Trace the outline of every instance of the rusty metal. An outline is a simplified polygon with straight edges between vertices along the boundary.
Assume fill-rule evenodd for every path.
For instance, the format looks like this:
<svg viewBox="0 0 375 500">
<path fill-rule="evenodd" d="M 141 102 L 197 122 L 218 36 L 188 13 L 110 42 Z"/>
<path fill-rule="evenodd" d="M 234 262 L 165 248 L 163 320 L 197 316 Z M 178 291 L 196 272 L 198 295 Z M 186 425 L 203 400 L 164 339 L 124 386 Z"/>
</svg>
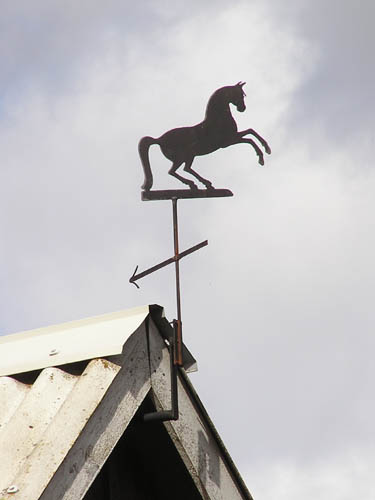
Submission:
<svg viewBox="0 0 375 500">
<path fill-rule="evenodd" d="M 172 199 L 173 211 L 173 223 L 174 245 L 175 268 L 176 290 L 177 318 L 177 335 L 175 347 L 175 362 L 178 366 L 182 366 L 182 331 L 181 308 L 181 293 L 180 284 L 179 261 L 178 257 L 179 253 L 178 226 L 177 202 L 177 198 Z"/>
<path fill-rule="evenodd" d="M 172 263 L 176 261 L 176 259 L 180 260 L 184 257 L 208 245 L 208 240 L 206 240 L 180 253 L 176 256 L 174 256 L 142 272 L 137 274 L 138 267 L 137 265 L 133 274 L 129 280 L 129 282 L 133 284 L 138 288 L 140 288 L 136 281 Z"/>
<path fill-rule="evenodd" d="M 173 198 L 182 199 L 191 199 L 219 197 L 228 197 L 233 196 L 233 192 L 228 189 L 215 189 L 202 189 L 168 190 L 162 190 L 144 191 L 141 193 L 141 197 L 142 201 L 167 200 L 173 200 Z"/>
<path fill-rule="evenodd" d="M 165 197 L 171 192 L 165 191 L 161 191 L 162 200 L 171 199 L 172 203 L 173 227 L 174 249 L 174 256 L 136 275 L 139 266 L 137 266 L 129 282 L 134 284 L 139 288 L 136 281 L 174 262 L 175 266 L 176 294 L 177 319 L 173 319 L 173 338 L 169 345 L 170 355 L 171 391 L 171 410 L 163 411 L 158 411 L 146 414 L 143 417 L 144 422 L 176 420 L 179 418 L 178 401 L 178 369 L 183 366 L 183 348 L 182 329 L 181 306 L 181 293 L 180 278 L 179 261 L 184 257 L 202 248 L 208 244 L 208 239 L 180 253 L 179 248 L 178 219 L 178 213 L 177 206 L 178 196 Z M 231 194 L 218 195 L 221 196 L 231 196 Z"/>
</svg>

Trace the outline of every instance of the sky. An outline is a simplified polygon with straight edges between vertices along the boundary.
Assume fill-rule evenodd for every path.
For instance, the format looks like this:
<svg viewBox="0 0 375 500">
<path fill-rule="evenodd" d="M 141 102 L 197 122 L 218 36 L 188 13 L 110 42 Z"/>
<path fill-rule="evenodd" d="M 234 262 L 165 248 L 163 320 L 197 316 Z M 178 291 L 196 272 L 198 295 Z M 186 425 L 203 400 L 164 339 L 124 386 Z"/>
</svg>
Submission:
<svg viewBox="0 0 375 500">
<path fill-rule="evenodd" d="M 375 5 L 372 0 L 276 0 L 160 2 L 23 0 L 3 3 L 0 24 L 0 232 L 0 331 L 1 335 L 147 304 L 161 303 L 169 320 L 176 316 L 173 267 L 166 268 L 140 281 L 140 291 L 127 282 L 137 264 L 142 270 L 172 256 L 173 250 L 171 202 L 140 202 L 143 175 L 136 145 L 143 135 L 157 137 L 169 129 L 201 122 L 209 96 L 218 88 L 245 80 L 246 112 L 231 111 L 240 129 L 253 128 L 267 139 L 273 151 L 262 168 L 249 145 L 237 145 L 194 160 L 193 167 L 217 187 L 232 189 L 234 198 L 179 201 L 180 249 L 185 249 L 208 238 L 209 245 L 181 261 L 183 340 L 198 361 L 199 371 L 190 377 L 255 500 L 324 500 L 374 499 L 375 451 L 373 436 L 375 406 L 373 394 L 374 310 L 373 304 L 375 239 L 374 109 L 375 68 L 373 62 Z M 149 152 L 157 190 L 182 186 L 168 175 L 169 162 L 154 145 Z"/>
</svg>

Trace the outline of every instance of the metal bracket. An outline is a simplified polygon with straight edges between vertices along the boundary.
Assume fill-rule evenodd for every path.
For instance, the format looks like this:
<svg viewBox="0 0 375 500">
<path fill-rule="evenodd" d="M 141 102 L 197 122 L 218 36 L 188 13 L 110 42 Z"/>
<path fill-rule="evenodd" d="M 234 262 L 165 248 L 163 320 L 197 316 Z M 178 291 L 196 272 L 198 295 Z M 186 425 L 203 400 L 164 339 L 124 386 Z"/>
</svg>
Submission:
<svg viewBox="0 0 375 500">
<path fill-rule="evenodd" d="M 208 189 L 204 190 L 176 190 L 154 191 L 142 191 L 142 200 L 172 200 L 173 222 L 174 250 L 174 256 L 144 271 L 137 274 L 138 265 L 129 281 L 138 287 L 136 281 L 162 268 L 167 265 L 174 263 L 175 267 L 177 319 L 173 320 L 173 336 L 169 344 L 170 360 L 171 384 L 171 410 L 148 413 L 143 416 L 143 422 L 177 420 L 179 419 L 177 382 L 178 378 L 178 367 L 183 367 L 183 345 L 182 336 L 181 303 L 180 278 L 179 263 L 180 259 L 194 252 L 207 245 L 208 241 L 206 240 L 180 253 L 179 248 L 177 203 L 178 199 L 183 198 L 197 198 L 220 197 L 233 196 L 232 192 L 226 189 Z M 149 344 L 149 334 L 147 334 Z"/>
</svg>

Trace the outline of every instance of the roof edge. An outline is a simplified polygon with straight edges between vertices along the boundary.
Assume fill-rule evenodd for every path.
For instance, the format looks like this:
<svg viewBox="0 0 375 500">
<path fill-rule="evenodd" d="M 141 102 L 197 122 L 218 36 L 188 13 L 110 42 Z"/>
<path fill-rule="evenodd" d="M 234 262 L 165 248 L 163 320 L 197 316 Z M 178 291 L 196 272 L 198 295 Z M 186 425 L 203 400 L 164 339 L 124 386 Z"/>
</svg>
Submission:
<svg viewBox="0 0 375 500">
<path fill-rule="evenodd" d="M 185 370 L 180 369 L 179 372 L 193 401 L 196 406 L 198 413 L 202 416 L 212 433 L 230 472 L 233 478 L 237 483 L 242 494 L 246 500 L 254 500 L 235 464 L 224 444 L 224 443 L 219 434 L 200 398 L 196 391 Z"/>
<path fill-rule="evenodd" d="M 46 326 L 5 335 L 0 336 L 0 345 L 3 344 L 41 335 L 46 335 L 68 329 L 78 328 L 103 321 L 107 321 L 134 315 L 145 313 L 145 318 L 150 311 L 151 306 L 146 305 L 129 309 L 117 311 L 70 321 L 57 324 L 48 325 Z"/>
<path fill-rule="evenodd" d="M 162 338 L 170 342 L 173 335 L 173 329 L 165 316 L 163 307 L 153 304 L 105 314 L 7 335 L 0 338 L 0 354 L 2 361 L 0 368 L 0 376 L 8 376 L 40 370 L 53 366 L 61 366 L 97 358 L 107 357 L 120 354 L 125 343 L 142 324 L 150 317 L 155 324 Z M 196 361 L 184 344 L 183 347 L 183 366 L 187 372 L 197 371 Z"/>
<path fill-rule="evenodd" d="M 2 339 L 0 343 L 0 356 L 2 360 L 0 368 L 0 376 L 13 375 L 42 369 L 52 366 L 59 366 L 82 361 L 114 355 L 121 353 L 124 345 L 128 339 L 144 322 L 149 315 L 149 305 L 131 309 L 45 327 L 9 335 Z"/>
</svg>

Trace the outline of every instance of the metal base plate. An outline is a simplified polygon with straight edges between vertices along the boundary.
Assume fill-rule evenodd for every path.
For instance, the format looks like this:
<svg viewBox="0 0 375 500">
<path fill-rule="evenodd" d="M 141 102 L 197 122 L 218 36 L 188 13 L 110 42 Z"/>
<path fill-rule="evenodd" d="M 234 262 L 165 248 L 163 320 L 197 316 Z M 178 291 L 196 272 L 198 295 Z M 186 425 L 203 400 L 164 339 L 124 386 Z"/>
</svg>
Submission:
<svg viewBox="0 0 375 500">
<path fill-rule="evenodd" d="M 184 189 L 182 190 L 160 190 L 142 191 L 141 196 L 142 201 L 164 200 L 181 199 L 205 198 L 220 197 L 229 197 L 234 195 L 230 190 L 226 189 L 198 189 L 194 190 L 190 189 Z"/>
</svg>

